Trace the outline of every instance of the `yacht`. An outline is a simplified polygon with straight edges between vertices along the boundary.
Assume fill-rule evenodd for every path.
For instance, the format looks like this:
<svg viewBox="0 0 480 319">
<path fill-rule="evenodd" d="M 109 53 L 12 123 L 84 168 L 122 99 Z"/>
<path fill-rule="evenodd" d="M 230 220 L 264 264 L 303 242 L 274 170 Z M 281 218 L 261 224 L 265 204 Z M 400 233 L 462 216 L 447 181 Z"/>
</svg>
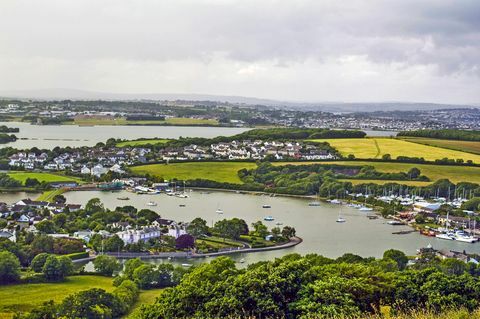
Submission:
<svg viewBox="0 0 480 319">
<path fill-rule="evenodd" d="M 478 239 L 470 235 L 463 231 L 460 230 L 455 232 L 455 240 L 462 242 L 475 243 Z"/>
<path fill-rule="evenodd" d="M 177 197 L 182 198 L 188 198 L 189 196 L 185 193 L 180 193 L 182 194 L 178 194 Z"/>
<path fill-rule="evenodd" d="M 223 214 L 223 210 L 219 208 L 216 210 L 217 215 L 218 214 Z"/>
<path fill-rule="evenodd" d="M 154 201 L 150 201 L 146 204 L 149 206 L 157 206 L 157 203 L 153 202 Z"/>
<path fill-rule="evenodd" d="M 309 201 L 308 206 L 320 206 L 320 202 L 316 201 L 312 201 L 314 202 L 310 202 Z"/>
<path fill-rule="evenodd" d="M 330 203 L 333 204 L 342 204 L 340 203 L 342 202 L 337 199 L 334 199 L 330 200 Z"/>
<path fill-rule="evenodd" d="M 359 209 L 359 211 L 373 211 L 373 208 L 368 207 L 364 206 L 361 206 Z"/>
<path fill-rule="evenodd" d="M 341 208 L 339 211 L 338 217 L 336 221 L 338 223 L 342 223 L 346 222 L 346 219 L 341 216 Z"/>
<path fill-rule="evenodd" d="M 456 240 L 455 235 L 455 234 L 451 232 L 447 232 L 445 233 L 441 233 L 436 235 L 435 237 L 440 239 L 451 240 Z"/>
<path fill-rule="evenodd" d="M 392 221 L 388 221 L 387 224 L 394 226 L 397 226 L 404 225 L 404 223 L 400 221 L 396 220 L 390 220 Z"/>
<path fill-rule="evenodd" d="M 263 219 L 266 221 L 274 221 L 274 218 L 271 216 L 267 216 Z"/>
</svg>

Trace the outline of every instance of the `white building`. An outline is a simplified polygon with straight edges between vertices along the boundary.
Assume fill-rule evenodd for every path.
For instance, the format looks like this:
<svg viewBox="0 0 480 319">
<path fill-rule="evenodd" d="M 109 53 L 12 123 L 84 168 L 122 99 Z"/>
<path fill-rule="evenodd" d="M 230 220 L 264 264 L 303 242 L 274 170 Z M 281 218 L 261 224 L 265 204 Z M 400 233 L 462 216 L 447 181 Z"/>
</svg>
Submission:
<svg viewBox="0 0 480 319">
<path fill-rule="evenodd" d="M 150 239 L 154 238 L 158 238 L 161 236 L 161 232 L 160 228 L 156 227 L 145 227 L 141 229 L 139 229 L 127 230 L 115 233 L 123 240 L 124 244 L 128 244 L 137 243 L 141 241 L 147 241 Z"/>
</svg>

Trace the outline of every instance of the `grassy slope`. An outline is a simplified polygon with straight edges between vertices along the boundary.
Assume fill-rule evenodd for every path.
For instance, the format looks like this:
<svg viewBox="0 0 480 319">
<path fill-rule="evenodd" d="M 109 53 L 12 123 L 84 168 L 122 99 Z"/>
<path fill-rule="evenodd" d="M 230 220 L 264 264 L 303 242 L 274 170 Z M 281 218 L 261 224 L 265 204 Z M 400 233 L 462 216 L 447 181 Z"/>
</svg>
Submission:
<svg viewBox="0 0 480 319">
<path fill-rule="evenodd" d="M 158 164 L 145 165 L 133 167 L 131 169 L 134 173 L 141 174 L 149 174 L 167 179 L 171 179 L 176 178 L 182 180 L 197 179 L 207 179 L 220 182 L 241 183 L 241 181 L 237 174 L 240 169 L 245 168 L 250 169 L 256 167 L 256 163 L 234 162 L 190 162 L 186 163 Z"/>
<path fill-rule="evenodd" d="M 432 160 L 445 158 L 471 160 L 476 163 L 480 163 L 480 155 L 463 152 L 454 150 L 431 146 L 410 142 L 405 140 L 388 138 L 375 138 L 349 139 L 322 139 L 313 141 L 325 141 L 338 150 L 344 155 L 354 154 L 356 158 L 365 159 L 376 158 L 380 158 L 385 154 L 390 154 L 394 158 L 399 156 L 418 157 L 423 157 L 427 160 Z"/>
<path fill-rule="evenodd" d="M 8 318 L 16 311 L 28 311 L 35 307 L 40 305 L 44 302 L 51 300 L 58 302 L 62 301 L 66 296 L 79 291 L 94 288 L 101 288 L 111 292 L 114 288 L 112 285 L 112 278 L 96 276 L 71 276 L 65 282 L 55 283 L 26 284 L 16 285 L 0 286 L 0 318 L 4 317 Z"/>
<path fill-rule="evenodd" d="M 142 140 L 137 140 L 127 141 L 121 142 L 116 144 L 117 147 L 136 146 L 141 146 L 151 144 L 151 145 L 158 144 L 163 144 L 168 142 L 170 140 L 166 139 L 140 139 Z"/>
<path fill-rule="evenodd" d="M 66 176 L 58 174 L 51 173 L 35 172 L 26 172 L 21 171 L 17 172 L 7 172 L 10 177 L 15 179 L 23 183 L 25 183 L 26 179 L 29 178 L 35 178 L 41 182 L 57 182 L 72 181 L 81 182 L 81 179 L 74 177 Z"/>
<path fill-rule="evenodd" d="M 160 296 L 161 294 L 162 289 L 153 289 L 149 290 L 141 290 L 139 297 L 137 301 L 133 306 L 129 313 L 123 318 L 131 318 L 129 319 L 137 318 L 142 305 L 145 304 L 149 304 L 154 303 L 156 298 Z"/>
<path fill-rule="evenodd" d="M 413 137 L 401 137 L 401 139 L 411 142 L 437 147 L 472 153 L 480 155 L 480 142 L 470 141 L 465 141 L 449 140 L 429 138 Z"/>
</svg>

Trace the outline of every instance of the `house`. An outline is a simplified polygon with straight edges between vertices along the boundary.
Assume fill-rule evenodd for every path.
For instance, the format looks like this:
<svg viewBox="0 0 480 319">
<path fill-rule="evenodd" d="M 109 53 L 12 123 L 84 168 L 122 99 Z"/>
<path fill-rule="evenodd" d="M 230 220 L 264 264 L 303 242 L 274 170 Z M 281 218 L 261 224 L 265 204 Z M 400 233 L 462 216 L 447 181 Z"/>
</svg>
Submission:
<svg viewBox="0 0 480 319">
<path fill-rule="evenodd" d="M 15 233 L 13 233 L 7 230 L 0 230 L 0 238 L 5 238 L 10 240 L 14 242 L 16 241 L 16 238 Z"/>
<path fill-rule="evenodd" d="M 139 229 L 120 231 L 115 234 L 121 238 L 125 244 L 130 244 L 137 243 L 141 241 L 145 242 L 150 239 L 159 238 L 161 235 L 161 229 L 157 227 L 144 227 Z"/>
</svg>

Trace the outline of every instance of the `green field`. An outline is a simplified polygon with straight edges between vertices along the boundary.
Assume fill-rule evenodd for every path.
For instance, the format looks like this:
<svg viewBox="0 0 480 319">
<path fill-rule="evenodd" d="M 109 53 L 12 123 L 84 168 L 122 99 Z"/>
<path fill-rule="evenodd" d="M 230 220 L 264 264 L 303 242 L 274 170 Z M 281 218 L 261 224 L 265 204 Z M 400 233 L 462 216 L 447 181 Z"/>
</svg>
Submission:
<svg viewBox="0 0 480 319">
<path fill-rule="evenodd" d="M 318 162 L 318 164 L 332 164 L 356 166 L 361 165 L 367 165 L 374 166 L 377 171 L 384 172 L 405 172 L 414 167 L 420 169 L 422 175 L 426 175 L 433 182 L 440 179 L 449 179 L 450 181 L 455 183 L 464 181 L 476 183 L 480 183 L 480 167 L 459 166 L 439 165 L 420 164 L 410 163 L 400 163 L 357 161 L 335 161 L 331 162 Z"/>
<path fill-rule="evenodd" d="M 107 118 L 88 118 L 76 119 L 72 122 L 67 122 L 64 124 L 71 124 L 83 126 L 102 125 L 166 125 L 205 125 L 214 126 L 219 124 L 218 120 L 212 119 L 181 118 L 174 117 L 163 120 L 128 120 L 123 117 L 119 118 L 115 118 L 111 119 Z"/>
<path fill-rule="evenodd" d="M 28 311 L 41 304 L 50 300 L 57 302 L 61 302 L 66 296 L 79 291 L 94 288 L 101 288 L 107 291 L 112 291 L 114 288 L 112 284 L 112 278 L 97 276 L 72 276 L 67 278 L 64 282 L 54 283 L 23 284 L 0 286 L 0 318 L 10 318 L 16 310 L 22 312 Z"/>
<path fill-rule="evenodd" d="M 357 158 L 362 159 L 369 159 L 380 158 L 385 154 L 390 154 L 393 159 L 399 156 L 416 157 L 422 157 L 426 160 L 431 161 L 444 158 L 455 159 L 471 160 L 476 163 L 480 163 L 480 155 L 474 154 L 448 149 L 426 145 L 415 143 L 400 139 L 386 138 L 347 138 L 345 139 L 324 139 L 312 140 L 319 142 L 327 142 L 345 156 L 352 154 Z"/>
<path fill-rule="evenodd" d="M 45 191 L 37 198 L 36 199 L 36 200 L 41 201 L 52 201 L 55 196 L 63 194 L 65 191 L 64 189 L 60 188 L 58 189 L 57 189 Z"/>
<path fill-rule="evenodd" d="M 256 167 L 256 163 L 236 162 L 189 162 L 187 163 L 157 164 L 146 165 L 131 167 L 132 172 L 141 175 L 148 174 L 169 180 L 175 178 L 181 180 L 204 179 L 220 182 L 241 183 L 241 181 L 237 174 L 238 171 L 243 168 L 251 169 Z"/>
<path fill-rule="evenodd" d="M 415 143 L 438 147 L 460 151 L 462 151 L 476 154 L 480 154 L 480 142 L 474 141 L 469 141 L 449 140 L 429 138 L 413 137 L 401 137 L 402 140 L 404 140 Z"/>
<path fill-rule="evenodd" d="M 140 293 L 139 297 L 137 301 L 133 306 L 129 313 L 130 314 L 125 315 L 124 318 L 138 318 L 138 313 L 140 310 L 142 305 L 145 304 L 150 304 L 154 303 L 156 298 L 160 296 L 163 289 L 152 289 L 148 290 L 141 290 Z"/>
<path fill-rule="evenodd" d="M 132 146 L 132 147 L 148 145 L 148 144 L 152 145 L 159 144 L 163 144 L 168 142 L 171 140 L 165 139 L 140 139 L 142 140 L 137 140 L 127 141 L 121 142 L 116 144 L 117 147 L 121 147 Z"/>
<path fill-rule="evenodd" d="M 74 177 L 51 173 L 35 172 L 27 172 L 20 171 L 16 172 L 9 172 L 7 173 L 10 177 L 19 181 L 24 184 L 27 178 L 36 179 L 40 182 L 67 182 L 72 181 L 77 182 L 81 182 L 81 179 Z"/>
</svg>

